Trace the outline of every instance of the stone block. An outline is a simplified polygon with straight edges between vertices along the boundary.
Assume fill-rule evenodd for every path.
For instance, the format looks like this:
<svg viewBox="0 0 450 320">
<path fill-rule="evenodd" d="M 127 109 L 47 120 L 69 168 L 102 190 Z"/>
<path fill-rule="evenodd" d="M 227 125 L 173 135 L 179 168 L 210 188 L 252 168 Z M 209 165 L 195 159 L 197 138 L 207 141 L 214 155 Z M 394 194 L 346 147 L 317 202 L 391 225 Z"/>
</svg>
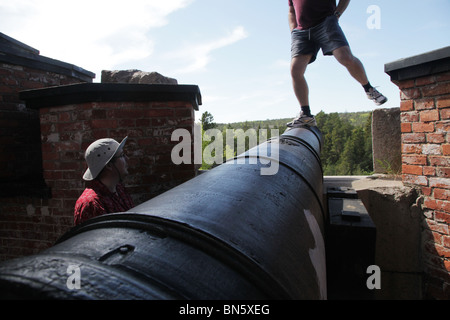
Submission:
<svg viewBox="0 0 450 320">
<path fill-rule="evenodd" d="M 373 150 L 374 172 L 377 173 L 398 173 L 402 171 L 401 140 L 400 108 L 392 108 L 390 109 L 380 109 L 374 110 L 372 122 Z"/>
<path fill-rule="evenodd" d="M 422 278 L 423 266 L 420 251 L 422 240 L 421 224 L 423 219 L 421 206 L 422 198 L 416 188 L 411 187 L 394 185 L 385 187 L 373 186 L 370 180 L 360 181 L 355 187 L 360 198 L 363 202 L 376 227 L 377 233 L 376 237 L 375 264 L 380 267 L 382 273 L 381 282 L 381 290 L 377 290 L 376 299 L 422 299 Z"/>
<path fill-rule="evenodd" d="M 172 84 L 177 85 L 178 81 L 172 78 L 166 77 L 156 72 L 145 72 L 138 70 L 132 69 L 134 70 L 121 70 L 111 71 L 103 70 L 101 80 L 102 83 L 119 83 L 142 84 Z"/>
</svg>

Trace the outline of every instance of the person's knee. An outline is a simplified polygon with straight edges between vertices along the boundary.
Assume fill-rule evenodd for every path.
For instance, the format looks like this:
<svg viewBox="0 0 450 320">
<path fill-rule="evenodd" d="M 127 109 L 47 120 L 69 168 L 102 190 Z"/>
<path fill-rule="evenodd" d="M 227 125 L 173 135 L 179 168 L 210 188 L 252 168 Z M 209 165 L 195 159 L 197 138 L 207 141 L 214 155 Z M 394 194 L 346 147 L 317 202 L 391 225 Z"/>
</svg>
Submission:
<svg viewBox="0 0 450 320">
<path fill-rule="evenodd" d="M 308 64 L 308 59 L 303 57 L 299 57 L 299 58 L 296 57 L 295 59 L 294 57 L 291 63 L 291 74 L 294 79 L 299 79 L 303 78 Z"/>
<path fill-rule="evenodd" d="M 334 53 L 335 58 L 343 65 L 347 67 L 350 66 L 355 63 L 356 59 L 350 50 L 346 48 L 341 48 L 343 49 L 336 50 Z"/>
<path fill-rule="evenodd" d="M 300 68 L 297 68 L 293 66 L 292 68 L 291 66 L 291 75 L 294 80 L 302 79 L 304 76 L 305 70 Z"/>
<path fill-rule="evenodd" d="M 338 60 L 341 64 L 347 67 L 348 67 L 354 64 L 355 60 L 355 57 L 351 54 L 343 54 Z"/>
<path fill-rule="evenodd" d="M 299 84 L 306 82 L 305 75 L 304 77 L 304 72 L 299 71 L 297 72 L 296 70 L 292 70 L 291 72 L 291 76 L 294 83 Z"/>
</svg>

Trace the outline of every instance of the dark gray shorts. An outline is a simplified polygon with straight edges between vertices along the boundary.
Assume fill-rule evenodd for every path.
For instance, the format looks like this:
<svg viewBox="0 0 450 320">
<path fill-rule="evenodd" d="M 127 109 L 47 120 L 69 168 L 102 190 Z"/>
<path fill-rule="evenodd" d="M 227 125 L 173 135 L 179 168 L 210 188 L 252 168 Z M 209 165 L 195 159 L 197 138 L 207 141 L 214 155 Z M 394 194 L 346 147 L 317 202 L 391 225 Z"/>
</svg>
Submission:
<svg viewBox="0 0 450 320">
<path fill-rule="evenodd" d="M 300 30 L 294 29 L 291 34 L 292 39 L 291 56 L 293 58 L 299 55 L 313 54 L 310 63 L 314 62 L 320 49 L 322 49 L 323 55 L 332 55 L 332 52 L 337 49 L 344 46 L 349 46 L 348 42 L 339 24 L 336 16 L 333 15 L 328 17 L 320 24 L 307 30 Z"/>
</svg>

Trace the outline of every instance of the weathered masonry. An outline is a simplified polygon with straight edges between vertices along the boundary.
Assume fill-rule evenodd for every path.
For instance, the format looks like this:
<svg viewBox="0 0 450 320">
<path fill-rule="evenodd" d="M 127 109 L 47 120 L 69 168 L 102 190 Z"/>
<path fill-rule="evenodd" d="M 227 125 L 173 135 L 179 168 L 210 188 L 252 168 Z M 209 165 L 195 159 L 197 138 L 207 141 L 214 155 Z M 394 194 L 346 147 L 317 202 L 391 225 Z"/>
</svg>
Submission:
<svg viewBox="0 0 450 320">
<path fill-rule="evenodd" d="M 195 114 L 202 102 L 199 88 L 194 85 L 185 85 L 105 83 L 92 83 L 93 73 L 63 62 L 40 56 L 38 51 L 5 35 L 0 34 L 0 203 L 0 260 L 38 253 L 52 245 L 63 234 L 73 226 L 73 211 L 75 202 L 86 186 L 81 178 L 86 166 L 84 159 L 84 151 L 90 143 L 97 139 L 108 137 L 119 140 L 129 135 L 127 146 L 131 176 L 126 181 L 137 205 L 194 177 L 196 172 L 193 165 L 176 166 L 171 161 L 170 152 L 176 142 L 171 142 L 171 134 L 175 128 L 184 128 L 193 133 Z"/>
<path fill-rule="evenodd" d="M 50 215 L 49 208 L 49 190 L 43 178 L 39 111 L 27 108 L 19 93 L 24 90 L 36 89 L 80 83 L 91 83 L 95 74 L 71 64 L 41 56 L 39 51 L 5 35 L 0 33 L 0 213 L 0 260 L 35 253 L 50 246 L 55 240 L 71 223 L 72 218 L 60 214 Z"/>
<path fill-rule="evenodd" d="M 396 61 L 386 64 L 385 68 L 391 79 L 400 89 L 401 103 L 400 109 L 401 115 L 402 149 L 402 176 L 404 185 L 413 185 L 420 189 L 423 195 L 423 204 L 424 218 L 422 232 L 421 253 L 425 275 L 424 284 L 424 298 L 450 299 L 450 145 L 450 46 L 441 49 Z"/>
</svg>

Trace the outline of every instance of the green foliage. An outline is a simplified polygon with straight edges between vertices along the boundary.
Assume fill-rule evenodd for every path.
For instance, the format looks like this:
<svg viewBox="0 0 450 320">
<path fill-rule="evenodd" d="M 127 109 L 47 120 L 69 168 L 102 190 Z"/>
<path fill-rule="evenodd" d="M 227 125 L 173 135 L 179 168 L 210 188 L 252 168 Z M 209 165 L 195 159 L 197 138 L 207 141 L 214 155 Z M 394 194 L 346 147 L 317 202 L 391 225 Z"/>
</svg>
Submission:
<svg viewBox="0 0 450 320">
<path fill-rule="evenodd" d="M 324 171 L 324 175 L 367 175 L 373 172 L 372 144 L 371 123 L 372 113 L 347 113 L 341 114 L 335 113 L 327 114 L 320 112 L 316 117 L 317 125 L 322 132 L 324 137 L 324 144 L 321 156 Z"/>
<path fill-rule="evenodd" d="M 373 173 L 372 142 L 371 126 L 372 118 L 372 112 L 340 113 L 333 113 L 327 114 L 322 111 L 315 116 L 317 124 L 323 135 L 324 139 L 324 143 L 321 154 L 321 159 L 324 172 L 324 175 L 369 175 Z M 237 136 L 234 137 L 234 146 L 226 146 L 226 130 L 230 129 L 236 132 L 240 129 L 246 132 L 250 129 L 255 129 L 257 133 L 261 129 L 267 129 L 268 135 L 270 139 L 271 129 L 278 129 L 281 135 L 286 129 L 286 124 L 293 119 L 275 119 L 277 120 L 253 121 L 249 121 L 226 124 L 217 124 L 213 123 L 213 127 L 221 131 L 223 136 L 223 157 L 224 161 L 230 157 L 230 150 L 234 150 L 234 156 L 236 156 L 237 144 Z M 212 142 L 203 141 L 203 149 Z M 249 148 L 248 138 L 245 142 L 245 151 Z M 213 119 L 212 115 L 208 114 L 210 121 L 205 123 L 211 123 Z M 204 165 L 204 170 L 212 166 Z"/>
<path fill-rule="evenodd" d="M 208 129 L 212 129 L 217 127 L 217 125 L 218 124 L 214 123 L 214 118 L 211 113 L 210 113 L 206 111 L 202 115 L 201 121 L 202 127 L 206 132 Z"/>
<path fill-rule="evenodd" d="M 384 160 L 376 159 L 376 163 L 382 168 L 383 168 L 384 172 L 389 175 L 394 176 L 394 179 L 400 176 L 400 180 L 401 178 L 401 174 L 402 174 L 401 169 L 400 167 L 400 171 L 397 169 L 393 169 L 391 162 Z"/>
<path fill-rule="evenodd" d="M 239 122 L 227 124 L 217 124 L 217 128 L 221 130 L 225 128 L 232 129 L 241 129 L 245 131 L 249 129 L 254 129 L 258 131 L 260 129 L 266 129 L 270 132 L 271 129 L 278 129 L 281 135 L 287 128 L 286 124 L 293 119 L 279 119 L 271 120 L 267 120 L 251 121 Z"/>
<path fill-rule="evenodd" d="M 221 139 L 222 143 L 221 150 L 223 154 L 222 159 L 222 163 L 239 155 L 271 138 L 273 133 L 283 133 L 286 129 L 287 120 L 249 121 L 226 124 L 219 124 L 212 123 L 213 118 L 211 114 L 205 112 L 202 117 L 202 153 L 203 153 L 201 170 L 205 170 L 212 169 L 216 164 L 207 163 L 216 159 L 216 155 L 218 150 L 216 142 L 216 138 Z M 211 123 L 214 126 L 207 125 Z M 208 134 L 214 134 L 212 137 Z M 206 131 L 213 128 L 214 130 Z"/>
</svg>

